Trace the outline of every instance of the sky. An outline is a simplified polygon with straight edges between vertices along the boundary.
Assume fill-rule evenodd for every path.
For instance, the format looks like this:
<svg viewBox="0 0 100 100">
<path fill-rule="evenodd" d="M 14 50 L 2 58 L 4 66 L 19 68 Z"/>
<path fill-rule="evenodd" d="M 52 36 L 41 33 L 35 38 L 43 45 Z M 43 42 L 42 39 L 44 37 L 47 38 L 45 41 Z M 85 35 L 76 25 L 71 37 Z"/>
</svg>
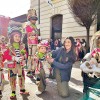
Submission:
<svg viewBox="0 0 100 100">
<path fill-rule="evenodd" d="M 0 15 L 4 15 L 4 16 L 13 18 L 19 16 L 23 14 L 27 14 L 27 12 L 30 7 L 30 0 L 0 0 Z"/>
</svg>

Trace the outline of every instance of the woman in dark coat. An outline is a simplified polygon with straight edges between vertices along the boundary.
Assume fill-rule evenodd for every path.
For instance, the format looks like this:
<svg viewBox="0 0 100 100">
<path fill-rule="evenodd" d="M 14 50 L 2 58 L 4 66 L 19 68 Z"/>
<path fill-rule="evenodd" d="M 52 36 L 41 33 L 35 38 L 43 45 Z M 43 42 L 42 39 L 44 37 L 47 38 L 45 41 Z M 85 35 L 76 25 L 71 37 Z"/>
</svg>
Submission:
<svg viewBox="0 0 100 100">
<path fill-rule="evenodd" d="M 52 58 L 48 58 L 48 62 L 51 63 L 53 68 L 55 68 L 55 72 L 56 76 L 57 86 L 58 92 L 60 96 L 65 97 L 69 96 L 69 87 L 68 83 L 70 80 L 71 72 L 73 64 L 76 60 L 76 56 L 74 46 L 74 39 L 71 37 L 69 37 L 65 39 L 64 43 L 64 47 L 61 48 L 52 52 Z"/>
</svg>

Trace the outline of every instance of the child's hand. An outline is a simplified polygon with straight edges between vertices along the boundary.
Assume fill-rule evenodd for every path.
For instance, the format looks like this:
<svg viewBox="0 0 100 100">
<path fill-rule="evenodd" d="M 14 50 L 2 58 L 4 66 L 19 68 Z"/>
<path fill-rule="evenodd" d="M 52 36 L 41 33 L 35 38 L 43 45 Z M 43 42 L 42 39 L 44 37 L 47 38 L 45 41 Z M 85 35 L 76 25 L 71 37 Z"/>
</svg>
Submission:
<svg viewBox="0 0 100 100">
<path fill-rule="evenodd" d="M 46 58 L 49 59 L 51 57 L 48 55 L 46 55 Z"/>
<path fill-rule="evenodd" d="M 50 52 L 46 54 L 46 57 L 47 59 L 52 58 L 52 54 Z"/>
<path fill-rule="evenodd" d="M 25 60 L 25 56 L 21 56 L 21 60 Z"/>
<path fill-rule="evenodd" d="M 52 58 L 48 58 L 47 60 L 50 64 L 53 63 L 54 59 Z"/>
</svg>

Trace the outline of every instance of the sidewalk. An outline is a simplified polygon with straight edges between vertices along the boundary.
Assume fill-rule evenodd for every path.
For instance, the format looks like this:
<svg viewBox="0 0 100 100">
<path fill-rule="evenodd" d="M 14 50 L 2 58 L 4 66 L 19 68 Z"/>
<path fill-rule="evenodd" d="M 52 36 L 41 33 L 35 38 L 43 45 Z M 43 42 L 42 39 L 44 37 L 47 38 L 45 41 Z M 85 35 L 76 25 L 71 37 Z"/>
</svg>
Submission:
<svg viewBox="0 0 100 100">
<path fill-rule="evenodd" d="M 80 74 L 81 74 L 81 70 L 79 68 L 79 62 L 76 62 L 73 67 L 72 72 L 72 77 L 70 83 L 69 81 L 70 91 L 70 96 L 67 98 L 62 98 L 59 96 L 58 96 L 56 84 L 57 84 L 55 80 L 50 79 L 48 84 L 47 85 L 46 92 L 45 92 L 39 96 L 35 95 L 35 91 L 37 88 L 33 81 L 27 77 L 26 78 L 26 82 L 25 87 L 26 85 L 26 90 L 28 90 L 30 94 L 31 95 L 27 96 L 23 95 L 23 96 L 19 94 L 19 87 L 17 83 L 17 92 L 16 90 L 17 95 L 16 97 L 17 99 L 15 100 L 79 100 L 82 96 L 82 80 Z M 9 98 L 10 92 L 11 94 L 10 85 L 8 84 L 6 85 L 5 85 L 3 93 L 3 96 L 0 100 L 10 100 Z M 5 73 L 5 76 L 7 80 L 7 73 Z"/>
</svg>

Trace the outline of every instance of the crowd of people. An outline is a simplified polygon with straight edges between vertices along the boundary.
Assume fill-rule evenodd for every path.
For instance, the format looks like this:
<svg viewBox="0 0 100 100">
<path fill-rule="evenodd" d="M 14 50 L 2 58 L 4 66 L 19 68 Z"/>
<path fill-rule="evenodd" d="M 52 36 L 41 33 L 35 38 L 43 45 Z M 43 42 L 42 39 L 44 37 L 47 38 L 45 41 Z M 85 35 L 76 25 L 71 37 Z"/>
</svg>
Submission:
<svg viewBox="0 0 100 100">
<path fill-rule="evenodd" d="M 86 40 L 84 39 L 80 39 L 78 38 L 74 39 L 73 37 L 74 41 L 73 39 L 75 47 L 75 51 L 77 55 L 77 60 L 80 61 L 82 60 L 86 53 Z M 61 40 L 62 39 L 58 39 L 52 40 L 51 38 L 50 42 L 50 46 L 51 50 L 56 50 L 63 46 L 63 44 Z"/>
<path fill-rule="evenodd" d="M 89 91 L 89 86 L 93 87 L 91 86 L 97 86 L 98 90 L 100 87 L 100 68 L 99 64 L 100 58 L 99 54 L 100 52 L 100 38 L 96 36 L 98 36 L 98 34 L 92 38 L 92 46 L 90 49 L 90 53 L 86 54 L 86 43 L 85 38 L 81 40 L 77 38 L 76 40 L 72 37 L 66 37 L 66 38 L 62 44 L 61 39 L 51 40 L 53 39 L 47 40 L 48 39 L 43 40 L 38 38 L 39 34 L 38 30 L 36 26 L 36 21 L 38 20 L 35 9 L 32 9 L 28 10 L 28 15 L 27 19 L 31 23 L 26 26 L 26 32 L 24 36 L 22 36 L 22 29 L 21 24 L 9 23 L 8 33 L 8 37 L 9 41 L 5 43 L 5 37 L 0 38 L 0 96 L 2 96 L 3 86 L 4 79 L 3 69 L 6 65 L 8 69 L 8 75 L 9 81 L 11 88 L 12 93 L 11 91 L 10 99 L 15 99 L 16 97 L 16 79 L 18 75 L 20 90 L 20 94 L 30 95 L 29 94 L 29 90 L 28 92 L 25 88 L 25 74 L 24 70 L 26 65 L 28 69 L 27 76 L 32 79 L 34 75 L 35 79 L 35 82 L 38 88 L 35 92 L 37 95 L 41 94 L 45 91 L 46 87 L 46 83 L 52 74 L 53 70 L 55 73 L 55 78 L 57 82 L 57 86 L 58 94 L 62 97 L 68 97 L 70 93 L 69 92 L 69 83 L 71 76 L 72 67 L 74 63 L 78 60 L 82 62 L 80 67 L 82 71 L 83 82 L 84 86 L 83 92 L 87 94 Z M 91 78 L 95 81 L 98 83 L 89 83 Z M 94 73 L 98 73 L 95 76 Z M 99 67 L 96 69 L 97 65 Z M 90 74 L 94 74 L 92 75 L 90 77 Z M 95 58 L 95 60 L 93 59 L 91 58 Z M 89 99 L 85 99 L 83 100 L 87 100 Z M 99 35 L 100 37 L 100 32 Z"/>
<path fill-rule="evenodd" d="M 86 53 L 86 43 L 85 39 L 80 40 L 80 39 L 77 38 L 75 42 L 76 51 L 78 58 L 76 59 L 81 61 L 85 55 Z"/>
</svg>

